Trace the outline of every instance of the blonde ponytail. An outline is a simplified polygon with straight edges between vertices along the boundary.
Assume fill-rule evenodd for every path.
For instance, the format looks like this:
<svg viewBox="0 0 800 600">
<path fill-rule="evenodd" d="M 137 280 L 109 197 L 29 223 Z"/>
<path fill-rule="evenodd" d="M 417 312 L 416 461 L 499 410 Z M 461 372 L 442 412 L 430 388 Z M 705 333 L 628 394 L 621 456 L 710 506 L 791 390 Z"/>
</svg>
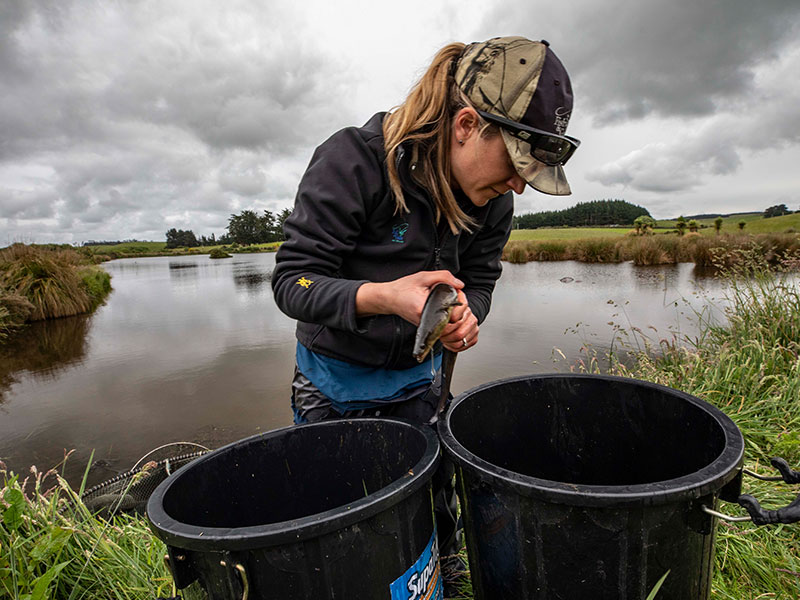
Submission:
<svg viewBox="0 0 800 600">
<path fill-rule="evenodd" d="M 412 90 L 404 103 L 385 118 L 383 126 L 389 183 L 396 200 L 396 213 L 408 212 L 396 165 L 397 152 L 400 145 L 407 141 L 414 147 L 419 160 L 413 172 L 417 182 L 427 190 L 434 202 L 437 224 L 443 215 L 452 232 L 470 231 L 475 223 L 458 205 L 451 188 L 450 147 L 451 122 L 456 111 L 470 104 L 455 84 L 451 73 L 465 46 L 461 43 L 452 43 L 441 49 L 436 55 L 425 73 Z"/>
</svg>

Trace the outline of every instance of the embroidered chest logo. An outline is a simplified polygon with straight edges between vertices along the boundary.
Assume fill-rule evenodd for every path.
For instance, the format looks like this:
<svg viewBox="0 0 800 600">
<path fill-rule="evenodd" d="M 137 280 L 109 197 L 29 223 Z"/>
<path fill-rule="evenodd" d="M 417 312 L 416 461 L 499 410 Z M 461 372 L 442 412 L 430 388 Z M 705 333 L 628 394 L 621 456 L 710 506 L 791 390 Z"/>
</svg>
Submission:
<svg viewBox="0 0 800 600">
<path fill-rule="evenodd" d="M 302 277 L 295 283 L 307 289 L 311 286 L 310 285 L 314 283 L 313 281 L 308 279 L 304 277 Z"/>
<path fill-rule="evenodd" d="M 400 224 L 394 225 L 392 229 L 392 242 L 399 243 L 404 243 L 405 241 L 404 237 L 406 233 L 408 228 L 408 224 L 404 222 Z"/>
</svg>

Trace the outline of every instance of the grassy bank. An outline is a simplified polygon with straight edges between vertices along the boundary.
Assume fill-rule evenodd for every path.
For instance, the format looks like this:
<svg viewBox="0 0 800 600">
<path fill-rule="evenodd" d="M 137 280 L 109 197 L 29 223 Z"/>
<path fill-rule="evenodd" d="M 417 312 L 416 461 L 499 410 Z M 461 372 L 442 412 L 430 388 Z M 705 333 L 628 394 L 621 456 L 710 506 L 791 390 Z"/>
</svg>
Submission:
<svg viewBox="0 0 800 600">
<path fill-rule="evenodd" d="M 110 276 L 85 255 L 70 248 L 15 244 L 0 250 L 0 339 L 4 339 L 9 332 L 27 322 L 90 313 L 103 302 L 111 290 Z"/>
<path fill-rule="evenodd" d="M 722 256 L 727 257 L 726 263 L 740 262 L 745 253 L 752 250 L 759 252 L 773 265 L 800 251 L 800 234 L 790 233 L 747 234 L 743 233 L 713 235 L 709 236 L 696 233 L 681 235 L 626 235 L 614 237 L 590 237 L 566 239 L 510 240 L 505 246 L 502 259 L 514 263 L 537 261 L 575 260 L 583 262 L 610 263 L 632 261 L 638 265 L 674 264 L 680 262 L 692 262 L 701 266 L 714 266 Z"/>
<path fill-rule="evenodd" d="M 225 245 L 191 247 L 167 248 L 166 242 L 131 242 L 127 243 L 84 246 L 79 250 L 90 256 L 97 262 L 122 258 L 131 258 L 161 256 L 180 256 L 209 254 L 214 250 L 232 253 L 249 253 L 274 252 L 280 246 L 280 242 L 246 245 L 233 244 Z"/>
<path fill-rule="evenodd" d="M 171 577 L 163 562 L 166 547 L 153 536 L 143 519 L 122 514 L 108 522 L 94 518 L 80 500 L 78 491 L 74 491 L 54 470 L 42 475 L 34 469 L 24 480 L 0 467 L 0 479 L 5 479 L 2 494 L 3 516 L 0 528 L 0 597 L 33 600 L 49 598 L 122 599 L 167 597 L 171 595 Z"/>
</svg>

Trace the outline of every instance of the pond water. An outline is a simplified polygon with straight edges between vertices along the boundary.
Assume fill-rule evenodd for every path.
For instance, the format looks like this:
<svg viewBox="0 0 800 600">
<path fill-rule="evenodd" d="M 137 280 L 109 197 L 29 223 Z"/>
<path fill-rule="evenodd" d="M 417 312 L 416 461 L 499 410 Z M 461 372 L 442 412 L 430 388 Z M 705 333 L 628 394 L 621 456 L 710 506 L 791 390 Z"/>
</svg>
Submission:
<svg viewBox="0 0 800 600">
<path fill-rule="evenodd" d="M 192 441 L 212 448 L 246 436 L 291 424 L 289 389 L 294 362 L 294 322 L 276 309 L 268 279 L 274 265 L 275 254 L 255 254 L 214 261 L 205 256 L 167 257 L 116 260 L 102 265 L 112 276 L 113 293 L 95 315 L 36 323 L 0 350 L 0 457 L 12 471 L 22 472 L 35 463 L 40 470 L 59 464 L 66 451 L 74 450 L 63 469 L 71 483 L 79 482 L 94 450 L 88 484 L 98 483 L 126 470 L 150 450 L 168 442 Z M 563 262 L 506 264 L 494 295 L 492 312 L 482 326 L 478 345 L 458 357 L 452 390 L 456 394 L 488 381 L 517 375 L 568 370 L 587 355 L 582 349 L 587 343 L 602 356 L 635 326 L 654 340 L 696 332 L 695 312 L 719 296 L 720 284 L 688 264 L 654 267 Z"/>
</svg>

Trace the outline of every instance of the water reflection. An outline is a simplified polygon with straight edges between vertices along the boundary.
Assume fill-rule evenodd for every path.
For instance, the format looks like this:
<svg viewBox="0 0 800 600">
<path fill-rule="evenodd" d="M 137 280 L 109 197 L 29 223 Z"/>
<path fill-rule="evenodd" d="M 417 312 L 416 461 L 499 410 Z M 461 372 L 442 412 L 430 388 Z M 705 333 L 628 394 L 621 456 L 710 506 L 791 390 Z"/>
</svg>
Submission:
<svg viewBox="0 0 800 600">
<path fill-rule="evenodd" d="M 251 262 L 236 262 L 233 267 L 233 280 L 235 285 L 245 291 L 252 293 L 257 292 L 265 286 L 269 286 L 271 279 L 272 271 Z"/>
<path fill-rule="evenodd" d="M 81 364 L 86 354 L 90 316 L 82 315 L 32 323 L 0 346 L 0 403 L 4 402 L 6 395 L 14 384 L 19 383 L 21 375 L 26 372 L 32 378 L 42 380 L 55 380 L 62 370 Z"/>
</svg>

